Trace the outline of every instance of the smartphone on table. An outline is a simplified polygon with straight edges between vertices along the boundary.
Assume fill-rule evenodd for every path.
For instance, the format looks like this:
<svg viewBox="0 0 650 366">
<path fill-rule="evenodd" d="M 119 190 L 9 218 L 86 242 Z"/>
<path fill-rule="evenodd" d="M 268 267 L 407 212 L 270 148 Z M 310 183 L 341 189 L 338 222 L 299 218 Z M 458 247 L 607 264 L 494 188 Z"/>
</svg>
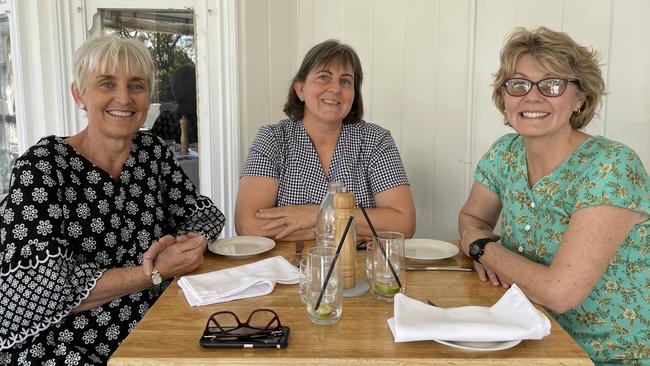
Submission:
<svg viewBox="0 0 650 366">
<path fill-rule="evenodd" d="M 290 327 L 282 326 L 277 329 L 264 334 L 247 337 L 218 337 L 213 334 L 218 330 L 216 329 L 206 329 L 200 339 L 199 343 L 201 347 L 208 348 L 274 348 L 279 349 L 287 347 L 288 343 L 288 338 L 290 331 Z"/>
</svg>

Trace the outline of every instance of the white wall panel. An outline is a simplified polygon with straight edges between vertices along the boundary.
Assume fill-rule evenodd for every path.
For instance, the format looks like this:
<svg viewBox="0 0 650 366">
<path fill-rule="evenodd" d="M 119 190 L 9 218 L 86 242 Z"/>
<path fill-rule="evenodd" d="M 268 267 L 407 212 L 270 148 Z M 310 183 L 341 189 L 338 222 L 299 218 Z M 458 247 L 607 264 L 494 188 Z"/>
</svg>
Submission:
<svg viewBox="0 0 650 366">
<path fill-rule="evenodd" d="M 412 190 L 419 193 L 416 201 L 417 219 L 417 227 L 424 229 L 433 226 L 435 214 L 433 204 L 434 200 L 433 183 L 437 160 L 435 156 L 434 135 L 439 131 L 438 127 L 439 95 L 439 61 L 437 57 L 439 53 L 439 44 L 437 36 L 439 21 L 439 1 L 419 0 L 409 0 L 406 4 L 404 34 L 404 92 L 398 101 L 402 104 L 401 138 L 400 149 L 406 168 Z"/>
<path fill-rule="evenodd" d="M 364 69 L 363 93 L 366 119 L 390 129 L 399 147 L 409 175 L 417 209 L 417 237 L 456 238 L 456 214 L 466 198 L 476 162 L 499 136 L 513 131 L 503 124 L 503 118 L 493 105 L 491 98 L 493 76 L 499 65 L 499 53 L 507 36 L 516 26 L 535 27 L 541 25 L 567 32 L 580 43 L 598 50 L 602 57 L 603 71 L 609 93 L 601 113 L 587 128 L 588 133 L 602 134 L 630 145 L 639 153 L 647 168 L 650 164 L 650 104 L 645 96 L 650 85 L 650 49 L 645 46 L 650 30 L 646 20 L 650 14 L 650 3 L 644 0 L 356 0 L 290 0 L 276 1 L 246 0 L 240 9 L 247 21 L 241 25 L 240 47 L 247 55 L 242 80 L 242 116 L 242 150 L 244 157 L 259 125 L 282 118 L 281 105 L 287 93 L 279 87 L 290 80 L 307 50 L 318 42 L 330 38 L 338 38 L 354 47 L 360 56 Z M 283 64 L 283 56 L 294 61 Z"/>
<path fill-rule="evenodd" d="M 369 112 L 368 121 L 376 123 L 390 130 L 399 147 L 403 117 L 404 83 L 404 54 L 405 0 L 377 0 L 374 4 L 374 12 L 373 19 L 374 25 L 373 52 L 372 56 L 373 62 L 372 68 L 373 80 L 371 94 L 373 98 L 365 103 Z"/>
<path fill-rule="evenodd" d="M 372 113 L 369 107 L 369 103 L 372 99 L 373 71 L 372 73 L 374 63 L 373 54 L 374 35 L 373 31 L 374 27 L 373 0 L 345 1 L 344 19 L 345 29 L 344 36 L 342 40 L 352 46 L 356 51 L 362 63 L 364 78 L 362 86 L 362 93 L 365 108 L 364 119 L 372 120 Z"/>
<path fill-rule="evenodd" d="M 613 139 L 626 143 L 637 151 L 645 165 L 646 171 L 650 171 L 650 100 L 648 96 L 650 92 L 650 49 L 648 45 L 648 38 L 650 34 L 650 24 L 647 20 L 650 15 L 650 2 L 643 0 L 616 1 L 613 13 L 611 35 L 611 53 L 608 64 L 609 75 L 607 88 L 609 93 L 607 100 L 605 135 Z"/>
<path fill-rule="evenodd" d="M 422 141 L 423 144 L 431 144 L 434 150 L 431 160 L 433 160 L 432 181 L 422 183 L 422 188 L 431 190 L 434 201 L 423 200 L 421 185 L 414 187 L 418 209 L 432 208 L 432 220 L 429 227 L 419 222 L 418 235 L 439 238 L 457 238 L 457 214 L 467 196 L 464 183 L 466 178 L 465 152 L 467 148 L 468 118 L 471 114 L 472 101 L 469 86 L 473 82 L 469 67 L 473 49 L 474 2 L 470 0 L 439 1 L 438 23 L 438 51 L 436 56 L 438 67 L 436 71 L 438 81 L 434 85 L 435 115 L 428 118 L 433 124 L 433 141 Z M 414 156 L 413 160 L 423 158 Z M 417 134 L 422 132 L 412 131 Z"/>
</svg>

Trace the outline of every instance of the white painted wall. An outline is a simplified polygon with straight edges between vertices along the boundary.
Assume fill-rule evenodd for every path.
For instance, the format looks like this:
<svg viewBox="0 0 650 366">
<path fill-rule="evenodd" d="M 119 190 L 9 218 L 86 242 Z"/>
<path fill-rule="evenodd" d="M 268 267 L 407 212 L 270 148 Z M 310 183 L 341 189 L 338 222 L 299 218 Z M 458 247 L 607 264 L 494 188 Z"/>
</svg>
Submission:
<svg viewBox="0 0 650 366">
<path fill-rule="evenodd" d="M 284 118 L 282 108 L 290 81 L 305 53 L 314 44 L 329 38 L 337 38 L 353 46 L 358 52 L 364 67 L 363 93 L 366 110 L 365 119 L 389 128 L 398 144 L 411 182 L 417 208 L 417 237 L 456 238 L 457 213 L 466 198 L 476 162 L 496 138 L 512 130 L 503 125 L 502 118 L 491 102 L 491 79 L 498 66 L 498 56 L 507 34 L 516 26 L 534 27 L 542 25 L 567 32 L 580 43 L 593 47 L 601 53 L 608 94 L 599 116 L 587 128 L 587 132 L 606 136 L 628 144 L 638 152 L 648 169 L 650 164 L 650 105 L 647 101 L 647 90 L 650 85 L 650 48 L 645 46 L 650 32 L 650 2 L 644 0 L 397 0 L 240 0 L 238 4 L 239 16 L 240 84 L 241 119 L 240 156 L 243 163 L 258 127 Z"/>
</svg>

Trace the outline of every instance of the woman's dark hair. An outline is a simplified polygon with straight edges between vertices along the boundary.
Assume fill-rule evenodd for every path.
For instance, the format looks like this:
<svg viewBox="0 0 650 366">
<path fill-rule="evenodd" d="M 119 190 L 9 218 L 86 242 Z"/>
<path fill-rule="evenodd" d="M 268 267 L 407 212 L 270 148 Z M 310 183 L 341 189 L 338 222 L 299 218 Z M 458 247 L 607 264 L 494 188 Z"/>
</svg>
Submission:
<svg viewBox="0 0 650 366">
<path fill-rule="evenodd" d="M 297 82 L 305 82 L 310 71 L 319 66 L 328 66 L 336 63 L 340 63 L 344 67 L 350 66 L 353 70 L 355 96 L 350 111 L 347 116 L 343 119 L 343 123 L 352 123 L 361 121 L 363 116 L 363 104 L 361 92 L 361 88 L 363 77 L 362 67 L 357 54 L 351 47 L 336 40 L 328 40 L 318 44 L 309 50 L 305 56 L 299 69 L 291 82 L 287 99 L 283 109 L 284 113 L 288 116 L 298 120 L 303 120 L 305 103 L 300 100 L 296 93 L 293 85 Z"/>
</svg>

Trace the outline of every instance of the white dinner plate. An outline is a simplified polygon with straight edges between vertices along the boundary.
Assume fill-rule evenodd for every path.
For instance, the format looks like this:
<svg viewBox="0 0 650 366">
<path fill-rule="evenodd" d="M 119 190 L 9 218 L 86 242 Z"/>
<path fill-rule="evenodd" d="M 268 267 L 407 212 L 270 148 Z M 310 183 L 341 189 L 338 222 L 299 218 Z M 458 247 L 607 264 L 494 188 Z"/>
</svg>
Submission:
<svg viewBox="0 0 650 366">
<path fill-rule="evenodd" d="M 237 236 L 235 237 L 225 238 L 214 241 L 207 246 L 209 250 L 214 253 L 226 256 L 239 257 L 244 257 L 259 254 L 270 250 L 275 247 L 275 242 L 268 238 L 256 236 Z"/>
<path fill-rule="evenodd" d="M 515 346 L 521 342 L 521 340 L 516 340 L 493 342 L 477 342 L 455 341 L 450 341 L 436 340 L 434 341 L 451 347 L 467 350 L 478 351 L 494 351 L 503 350 L 511 348 Z"/>
<path fill-rule="evenodd" d="M 431 239 L 405 239 L 405 257 L 409 259 L 420 260 L 434 260 L 443 259 L 455 256 L 459 251 L 458 247 L 450 243 L 439 240 Z"/>
</svg>

